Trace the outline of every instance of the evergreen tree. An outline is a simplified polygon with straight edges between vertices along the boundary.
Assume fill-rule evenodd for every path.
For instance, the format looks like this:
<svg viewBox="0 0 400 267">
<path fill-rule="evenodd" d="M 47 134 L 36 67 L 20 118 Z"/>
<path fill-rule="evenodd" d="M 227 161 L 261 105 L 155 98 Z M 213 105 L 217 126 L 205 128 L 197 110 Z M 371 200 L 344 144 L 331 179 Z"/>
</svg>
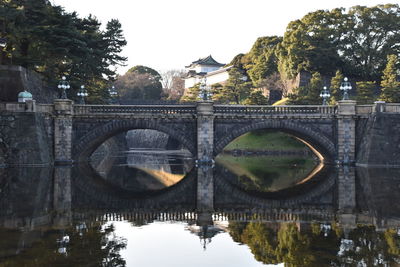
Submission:
<svg viewBox="0 0 400 267">
<path fill-rule="evenodd" d="M 289 94 L 288 99 L 289 97 L 288 103 L 290 104 L 303 105 L 318 105 L 322 103 L 320 96 L 319 96 L 323 87 L 323 84 L 321 74 L 317 72 L 316 72 L 314 73 L 313 73 L 309 83 L 307 86 L 303 87 L 296 88 L 292 94 Z"/>
<path fill-rule="evenodd" d="M 357 91 L 357 95 L 356 98 L 357 104 L 372 104 L 374 101 L 374 91 L 376 88 L 376 83 L 371 81 L 363 82 L 365 81 L 359 81 L 361 82 L 356 82 Z"/>
<path fill-rule="evenodd" d="M 267 105 L 268 103 L 268 98 L 264 96 L 260 90 L 255 90 L 251 92 L 249 97 L 243 102 L 243 104 L 248 105 Z"/>
<path fill-rule="evenodd" d="M 400 83 L 397 79 L 397 73 L 396 64 L 399 58 L 395 55 L 389 55 L 387 58 L 387 64 L 385 69 L 383 73 L 381 84 L 382 90 L 380 97 L 380 100 L 382 100 L 386 102 L 396 103 L 400 103 Z"/>
<path fill-rule="evenodd" d="M 341 84 L 343 81 L 344 77 L 340 70 L 337 70 L 334 77 L 333 76 L 331 80 L 330 93 L 331 93 L 330 104 L 336 104 L 341 98 L 340 88 Z"/>
<path fill-rule="evenodd" d="M 47 0 L 28 1 L 24 0 L 9 0 L 0 2 L 0 38 L 6 38 L 8 44 L 1 50 L 0 63 L 20 65 L 40 73 L 55 88 L 61 76 L 67 76 L 71 85 L 70 98 L 76 97 L 76 92 L 83 83 L 88 90 L 89 94 L 89 102 L 104 102 L 103 97 L 107 97 L 107 89 L 109 82 L 114 80 L 116 72 L 111 66 L 123 65 L 127 58 L 119 56 L 122 48 L 126 43 L 121 30 L 121 24 L 116 20 L 112 20 L 107 24 L 105 32 L 100 29 L 101 24 L 95 17 L 79 18 L 76 12 L 66 12 L 61 6 L 53 5 Z"/>
<path fill-rule="evenodd" d="M 193 86 L 187 89 L 184 94 L 180 100 L 182 102 L 194 102 L 199 100 L 200 88 L 200 83 L 198 83 Z"/>
<path fill-rule="evenodd" d="M 229 70 L 229 77 L 225 85 L 224 85 L 222 90 L 224 95 L 229 102 L 234 102 L 232 103 L 239 104 L 243 102 L 249 95 L 251 90 L 251 82 L 248 81 L 248 78 L 245 73 L 244 73 L 239 69 L 235 67 L 234 67 Z"/>
</svg>

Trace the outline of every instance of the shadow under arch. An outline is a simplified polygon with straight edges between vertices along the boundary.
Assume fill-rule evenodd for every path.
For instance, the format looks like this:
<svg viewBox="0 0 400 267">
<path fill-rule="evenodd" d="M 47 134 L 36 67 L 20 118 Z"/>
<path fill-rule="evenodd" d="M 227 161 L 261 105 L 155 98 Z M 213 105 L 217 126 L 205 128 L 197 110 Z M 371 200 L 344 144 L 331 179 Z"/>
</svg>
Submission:
<svg viewBox="0 0 400 267">
<path fill-rule="evenodd" d="M 153 191 L 135 192 L 123 189 L 107 181 L 90 166 L 86 161 L 74 166 L 73 177 L 73 184 L 75 195 L 74 201 L 76 205 L 82 204 L 85 208 L 90 207 L 93 209 L 106 209 L 111 208 L 117 210 L 131 209 L 155 208 L 184 205 L 193 206 L 195 201 L 196 178 L 193 171 L 187 174 L 182 180 L 167 188 Z"/>
<path fill-rule="evenodd" d="M 329 191 L 334 190 L 336 182 L 337 174 L 334 167 L 326 164 L 322 169 L 315 173 L 314 176 L 306 181 L 289 188 L 274 192 L 268 192 L 248 191 L 230 182 L 228 176 L 235 176 L 223 167 L 217 165 L 215 172 L 215 196 L 229 196 L 230 200 L 224 199 L 220 200 L 216 197 L 216 207 L 223 208 L 224 203 L 233 203 L 240 204 L 242 207 L 247 205 L 250 208 L 294 208 L 297 206 L 304 204 L 320 206 L 321 204 L 326 205 L 317 201 L 313 204 L 313 200 L 323 196 Z M 335 203 L 331 203 L 332 207 Z"/>
<path fill-rule="evenodd" d="M 300 123 L 295 122 L 286 120 L 267 120 L 261 122 L 255 123 L 245 127 L 237 127 L 235 128 L 222 138 L 216 142 L 214 149 L 214 156 L 216 156 L 223 151 L 224 147 L 238 137 L 244 134 L 255 130 L 264 129 L 270 129 L 287 133 L 292 135 L 307 145 L 312 147 L 322 155 L 325 163 L 333 162 L 336 157 L 336 151 L 334 142 L 329 138 L 311 127 L 306 126 Z"/>
<path fill-rule="evenodd" d="M 196 155 L 195 144 L 187 139 L 183 133 L 174 129 L 162 125 L 162 124 L 152 120 L 137 119 L 137 120 L 112 121 L 110 122 L 95 128 L 89 132 L 79 139 L 73 149 L 73 160 L 76 162 L 82 162 L 87 161 L 92 153 L 104 142 L 111 137 L 123 132 L 131 130 L 140 129 L 149 129 L 159 131 L 164 133 L 177 140 L 193 154 L 191 155 Z"/>
</svg>

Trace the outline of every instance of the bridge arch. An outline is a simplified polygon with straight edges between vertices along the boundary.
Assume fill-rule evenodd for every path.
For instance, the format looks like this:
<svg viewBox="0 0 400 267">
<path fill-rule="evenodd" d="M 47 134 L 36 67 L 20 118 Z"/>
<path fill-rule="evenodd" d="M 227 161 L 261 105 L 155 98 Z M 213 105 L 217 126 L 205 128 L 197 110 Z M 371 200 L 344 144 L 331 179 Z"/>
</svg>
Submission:
<svg viewBox="0 0 400 267">
<path fill-rule="evenodd" d="M 316 149 L 324 158 L 324 162 L 332 162 L 336 157 L 336 152 L 335 145 L 333 141 L 318 130 L 311 127 L 305 125 L 300 122 L 296 122 L 288 120 L 266 120 L 260 122 L 251 124 L 244 127 L 235 127 L 228 132 L 222 139 L 216 140 L 214 148 L 214 156 L 216 156 L 231 142 L 238 137 L 244 134 L 255 130 L 264 129 L 273 129 L 287 133 L 292 135 L 309 145 Z"/>
<path fill-rule="evenodd" d="M 159 131 L 167 134 L 171 137 L 174 138 L 180 142 L 194 155 L 196 155 L 195 145 L 185 136 L 183 132 L 163 125 L 156 120 L 142 119 L 137 119 L 133 120 L 114 120 L 97 127 L 85 134 L 75 142 L 76 144 L 73 149 L 73 157 L 74 161 L 81 162 L 86 161 L 95 150 L 99 146 L 109 138 L 123 132 L 136 129 L 150 129 Z"/>
</svg>

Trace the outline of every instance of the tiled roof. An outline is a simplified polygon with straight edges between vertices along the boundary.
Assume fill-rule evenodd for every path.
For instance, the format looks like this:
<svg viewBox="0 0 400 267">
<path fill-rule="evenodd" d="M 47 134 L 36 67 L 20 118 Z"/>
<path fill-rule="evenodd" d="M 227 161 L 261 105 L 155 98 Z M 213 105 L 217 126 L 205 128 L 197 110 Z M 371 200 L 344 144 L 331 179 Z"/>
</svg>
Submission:
<svg viewBox="0 0 400 267">
<path fill-rule="evenodd" d="M 202 58 L 196 61 L 193 61 L 191 65 L 189 66 L 196 65 L 203 65 L 220 66 L 224 66 L 225 64 L 218 63 L 215 59 L 214 60 L 210 54 L 208 57 Z"/>
</svg>

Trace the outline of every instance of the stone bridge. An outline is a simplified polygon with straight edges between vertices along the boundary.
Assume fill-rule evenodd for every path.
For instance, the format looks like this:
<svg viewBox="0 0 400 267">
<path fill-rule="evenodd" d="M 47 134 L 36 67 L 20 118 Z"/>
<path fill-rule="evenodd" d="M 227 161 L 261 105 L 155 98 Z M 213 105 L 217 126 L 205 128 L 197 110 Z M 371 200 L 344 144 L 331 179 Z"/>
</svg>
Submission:
<svg viewBox="0 0 400 267">
<path fill-rule="evenodd" d="M 400 153 L 400 138 L 391 134 L 391 127 L 400 129 L 400 104 L 376 103 L 372 105 L 356 105 L 355 101 L 348 100 L 339 102 L 337 106 L 262 106 L 218 105 L 208 101 L 187 105 L 76 105 L 70 100 L 58 99 L 52 104 L 35 104 L 34 100 L 26 103 L 2 103 L 0 110 L 4 114 L 30 113 L 39 114 L 45 118 L 48 139 L 51 139 L 49 147 L 53 147 L 54 162 L 61 164 L 86 161 L 97 147 L 110 137 L 132 129 L 154 129 L 165 133 L 182 143 L 201 163 L 211 161 L 230 142 L 241 135 L 257 129 L 270 129 L 290 133 L 308 145 L 326 162 L 334 162 L 346 164 L 356 163 L 369 164 L 374 151 L 378 152 L 376 165 L 385 165 L 385 161 L 378 155 L 392 150 L 390 165 L 400 165 L 396 155 Z"/>
</svg>

